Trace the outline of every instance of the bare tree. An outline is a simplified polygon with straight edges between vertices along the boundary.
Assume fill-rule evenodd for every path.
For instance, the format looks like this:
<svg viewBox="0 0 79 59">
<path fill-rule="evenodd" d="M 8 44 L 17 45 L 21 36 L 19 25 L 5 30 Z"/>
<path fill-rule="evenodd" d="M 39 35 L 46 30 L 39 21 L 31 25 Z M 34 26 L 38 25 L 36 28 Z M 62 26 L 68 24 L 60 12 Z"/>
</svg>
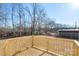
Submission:
<svg viewBox="0 0 79 59">
<path fill-rule="evenodd" d="M 29 15 L 31 19 L 31 34 L 34 34 L 35 32 L 35 28 L 36 24 L 35 26 L 36 20 L 36 15 L 37 11 L 36 13 L 38 5 L 39 4 L 34 3 L 32 4 L 30 4 L 32 9 L 30 11 L 30 9 L 27 5 L 25 9 L 27 10 L 26 11 Z"/>
<path fill-rule="evenodd" d="M 43 19 L 44 21 L 45 15 L 46 14 L 44 8 L 42 8 L 42 6 L 40 4 L 34 3 L 29 5 L 31 5 L 31 11 L 29 7 L 26 7 L 26 10 L 29 15 L 31 19 L 31 27 L 32 31 L 31 29 L 31 34 L 34 34 L 39 31 L 40 33 L 42 22 Z"/>
<path fill-rule="evenodd" d="M 2 26 L 0 29 L 2 29 L 2 36 L 6 37 L 4 36 L 6 36 L 7 28 L 7 21 L 8 17 L 7 6 L 6 4 L 0 4 L 0 24 L 1 22 L 0 26 Z"/>
<path fill-rule="evenodd" d="M 12 22 L 12 29 L 13 27 L 12 31 L 14 31 L 14 15 L 15 11 L 14 13 L 15 8 L 15 4 L 11 4 L 12 8 L 11 11 L 12 9 L 12 14 L 11 12 L 12 16 L 11 14 Z"/>
<path fill-rule="evenodd" d="M 45 21 L 46 17 L 46 13 L 44 7 L 43 9 L 41 5 L 40 8 L 38 8 L 37 20 L 38 24 L 38 34 L 41 34 L 43 24 Z"/>
<path fill-rule="evenodd" d="M 1 36 L 3 31 L 2 30 L 3 19 L 3 15 L 2 4 L 0 4 L 0 38 Z"/>
<path fill-rule="evenodd" d="M 3 27 L 4 15 L 3 8 L 3 4 L 0 4 L 0 27 L 2 25 Z"/>
<path fill-rule="evenodd" d="M 18 9 L 19 21 L 19 25 L 20 37 L 22 35 L 21 32 L 24 32 L 25 24 L 25 17 L 24 8 L 22 4 L 18 4 Z"/>
</svg>

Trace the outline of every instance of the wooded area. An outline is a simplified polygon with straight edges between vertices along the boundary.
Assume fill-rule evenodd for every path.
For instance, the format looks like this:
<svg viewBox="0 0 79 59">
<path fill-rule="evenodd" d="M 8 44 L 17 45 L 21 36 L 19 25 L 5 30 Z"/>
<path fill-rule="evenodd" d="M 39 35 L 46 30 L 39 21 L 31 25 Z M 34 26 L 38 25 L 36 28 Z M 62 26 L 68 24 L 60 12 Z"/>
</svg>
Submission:
<svg viewBox="0 0 79 59">
<path fill-rule="evenodd" d="M 44 7 L 43 8 L 42 4 L 32 3 L 25 4 L 19 3 L 11 3 L 7 4 L 9 3 L 3 4 L 5 3 L 0 3 L 0 38 L 7 38 L 14 37 L 23 36 L 30 35 L 39 34 L 46 35 L 50 33 L 48 32 L 55 32 L 59 29 L 64 28 L 70 28 L 70 26 L 65 24 L 59 24 L 54 21 L 57 19 L 53 18 L 49 18 Z M 72 28 L 74 28 L 73 26 Z"/>
</svg>

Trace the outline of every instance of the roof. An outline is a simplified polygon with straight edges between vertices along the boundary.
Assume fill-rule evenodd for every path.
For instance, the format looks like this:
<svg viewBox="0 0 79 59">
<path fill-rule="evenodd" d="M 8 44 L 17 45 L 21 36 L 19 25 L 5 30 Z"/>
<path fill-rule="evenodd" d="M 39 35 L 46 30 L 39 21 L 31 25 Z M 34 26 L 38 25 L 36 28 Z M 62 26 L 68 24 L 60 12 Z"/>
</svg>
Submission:
<svg viewBox="0 0 79 59">
<path fill-rule="evenodd" d="M 60 31 L 79 31 L 79 29 L 59 29 L 61 30 L 57 30 Z"/>
</svg>

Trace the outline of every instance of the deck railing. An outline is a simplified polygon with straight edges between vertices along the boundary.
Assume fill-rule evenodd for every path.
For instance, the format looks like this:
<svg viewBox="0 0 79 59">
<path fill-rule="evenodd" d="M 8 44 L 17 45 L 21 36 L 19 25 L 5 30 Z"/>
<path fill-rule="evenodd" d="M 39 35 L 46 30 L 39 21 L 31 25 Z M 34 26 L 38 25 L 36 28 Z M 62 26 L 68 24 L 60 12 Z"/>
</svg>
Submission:
<svg viewBox="0 0 79 59">
<path fill-rule="evenodd" d="M 79 55 L 79 47 L 78 43 L 75 43 L 78 41 L 67 39 L 59 38 L 46 36 L 35 36 L 33 42 L 34 40 L 34 47 L 36 47 L 43 50 L 47 50 L 48 52 L 58 55 L 66 55 L 70 56 L 75 55 L 73 56 L 77 55 L 75 56 Z"/>
<path fill-rule="evenodd" d="M 43 51 L 49 52 L 49 53 L 57 55 L 72 56 L 79 56 L 79 42 L 78 42 L 74 40 L 60 38 L 45 36 L 37 35 L 39 36 L 28 36 L 15 38 L 3 40 L 0 40 L 0 55 L 7 55 L 5 56 L 9 55 L 8 56 L 14 55 L 19 52 L 27 49 L 31 47 L 39 49 Z"/>
</svg>

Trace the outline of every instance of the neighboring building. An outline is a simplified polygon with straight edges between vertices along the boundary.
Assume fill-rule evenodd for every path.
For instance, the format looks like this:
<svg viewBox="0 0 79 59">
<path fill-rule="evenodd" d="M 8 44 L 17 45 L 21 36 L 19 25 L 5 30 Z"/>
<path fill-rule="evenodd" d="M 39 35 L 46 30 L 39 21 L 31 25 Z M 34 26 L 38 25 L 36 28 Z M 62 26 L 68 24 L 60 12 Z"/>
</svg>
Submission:
<svg viewBox="0 0 79 59">
<path fill-rule="evenodd" d="M 79 29 L 60 29 L 62 30 L 58 30 L 58 36 L 70 38 L 77 39 L 79 39 Z"/>
</svg>

